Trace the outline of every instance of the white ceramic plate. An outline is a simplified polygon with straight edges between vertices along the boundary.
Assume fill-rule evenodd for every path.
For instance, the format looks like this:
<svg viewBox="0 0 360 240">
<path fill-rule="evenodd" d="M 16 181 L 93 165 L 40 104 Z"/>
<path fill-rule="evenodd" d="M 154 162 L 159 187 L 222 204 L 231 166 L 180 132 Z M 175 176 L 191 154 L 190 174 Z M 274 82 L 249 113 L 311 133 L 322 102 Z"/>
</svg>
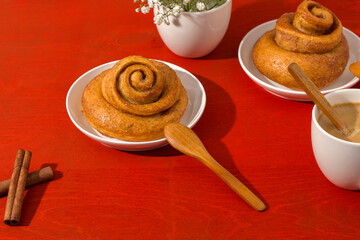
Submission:
<svg viewBox="0 0 360 240">
<path fill-rule="evenodd" d="M 143 151 L 158 148 L 167 144 L 166 138 L 162 138 L 157 140 L 140 142 L 125 141 L 105 136 L 98 132 L 89 125 L 85 117 L 81 111 L 81 100 L 83 92 L 88 83 L 96 76 L 105 70 L 111 68 L 117 61 L 113 61 L 94 68 L 85 73 L 74 82 L 67 93 L 66 106 L 68 114 L 73 123 L 79 130 L 92 139 L 97 141 L 109 147 L 121 150 L 130 151 Z M 180 122 L 181 123 L 191 128 L 195 125 L 200 118 L 204 110 L 206 103 L 206 96 L 204 88 L 198 79 L 193 75 L 191 73 L 180 67 L 170 63 L 164 62 L 166 64 L 174 70 L 180 79 L 188 95 L 188 104 L 184 114 Z"/>
<path fill-rule="evenodd" d="M 265 77 L 255 66 L 252 59 L 252 49 L 258 39 L 266 32 L 275 28 L 276 20 L 272 20 L 256 27 L 246 34 L 246 35 L 241 42 L 238 51 L 238 57 L 241 65 L 244 70 L 251 79 L 267 91 L 277 96 L 287 99 L 299 101 L 311 101 L 304 91 L 298 91 L 283 86 Z M 335 81 L 331 84 L 321 89 L 322 94 L 326 94 L 341 89 L 350 88 L 360 80 L 349 71 L 349 65 L 354 62 L 360 60 L 360 39 L 356 34 L 345 28 L 343 28 L 343 32 L 348 42 L 350 50 L 350 55 L 348 63 L 342 75 Z"/>
</svg>

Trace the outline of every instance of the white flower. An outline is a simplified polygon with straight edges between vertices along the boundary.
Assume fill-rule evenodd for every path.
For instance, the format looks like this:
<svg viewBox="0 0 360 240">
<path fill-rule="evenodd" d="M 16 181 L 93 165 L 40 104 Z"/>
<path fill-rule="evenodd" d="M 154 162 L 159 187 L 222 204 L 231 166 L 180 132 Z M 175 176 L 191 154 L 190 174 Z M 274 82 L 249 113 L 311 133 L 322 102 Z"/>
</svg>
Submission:
<svg viewBox="0 0 360 240">
<path fill-rule="evenodd" d="M 176 17 L 185 12 L 200 12 L 205 11 L 221 5 L 228 0 L 131 0 L 138 4 L 139 2 L 139 7 L 135 9 L 136 12 L 140 12 L 144 14 L 150 13 L 151 9 L 154 9 L 156 16 L 153 20 L 155 24 L 170 24 L 170 20 L 171 16 Z"/>
<path fill-rule="evenodd" d="M 170 22 L 168 18 L 164 18 L 163 20 L 165 24 L 170 25 Z"/>
<path fill-rule="evenodd" d="M 154 23 L 158 25 L 160 25 L 163 21 L 161 17 L 157 16 L 155 16 L 154 19 Z"/>
<path fill-rule="evenodd" d="M 153 8 L 155 4 L 159 3 L 158 2 L 158 0 L 148 0 L 148 6 L 151 8 Z"/>
<path fill-rule="evenodd" d="M 199 11 L 201 11 L 205 10 L 205 4 L 202 2 L 197 2 L 196 6 Z"/>
<path fill-rule="evenodd" d="M 144 14 L 146 14 L 150 12 L 150 7 L 142 6 L 141 8 L 141 12 Z"/>
<path fill-rule="evenodd" d="M 179 5 L 174 5 L 176 6 L 172 9 L 172 13 L 175 17 L 179 15 L 183 10 L 181 6 Z"/>
</svg>

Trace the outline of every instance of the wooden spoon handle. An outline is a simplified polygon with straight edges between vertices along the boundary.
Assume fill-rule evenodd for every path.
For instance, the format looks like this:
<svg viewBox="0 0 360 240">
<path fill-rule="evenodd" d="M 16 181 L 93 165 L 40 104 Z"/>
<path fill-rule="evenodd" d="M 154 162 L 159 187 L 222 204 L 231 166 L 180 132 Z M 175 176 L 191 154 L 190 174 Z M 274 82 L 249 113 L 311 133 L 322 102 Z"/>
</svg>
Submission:
<svg viewBox="0 0 360 240">
<path fill-rule="evenodd" d="M 215 173 L 231 188 L 244 200 L 253 208 L 258 211 L 264 211 L 266 208 L 265 204 L 253 193 L 243 184 L 217 162 L 208 152 L 196 134 L 189 128 L 181 124 L 175 123 L 166 125 L 164 130 L 164 134 L 169 143 L 176 149 L 198 160 L 204 164 L 208 167 Z"/>
<path fill-rule="evenodd" d="M 346 137 L 350 135 L 354 130 L 348 127 L 342 119 L 334 109 L 325 98 L 319 90 L 302 69 L 295 63 L 291 63 L 288 67 L 288 70 L 300 86 L 302 86 L 304 90 L 311 99 L 319 108 L 329 119 Z"/>
<path fill-rule="evenodd" d="M 246 202 L 253 208 L 258 211 L 263 211 L 266 209 L 266 205 L 252 192 L 241 182 L 234 176 L 217 162 L 214 158 L 213 159 L 209 153 L 207 156 L 203 156 L 203 159 L 198 159 L 208 167 L 217 175 L 235 192 Z"/>
</svg>

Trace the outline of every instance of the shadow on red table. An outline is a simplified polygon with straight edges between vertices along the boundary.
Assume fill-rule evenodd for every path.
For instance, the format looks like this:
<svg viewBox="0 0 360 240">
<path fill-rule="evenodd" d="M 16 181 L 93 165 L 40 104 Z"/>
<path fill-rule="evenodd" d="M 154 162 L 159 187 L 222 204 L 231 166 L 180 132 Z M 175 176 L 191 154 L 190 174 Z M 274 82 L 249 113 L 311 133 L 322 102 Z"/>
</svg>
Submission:
<svg viewBox="0 0 360 240">
<path fill-rule="evenodd" d="M 200 133 L 198 136 L 203 141 L 204 145 L 208 150 L 209 152 L 219 163 L 244 184 L 262 200 L 267 206 L 266 202 L 251 183 L 246 177 L 241 174 L 241 169 L 238 169 L 226 144 L 221 141 L 231 130 L 236 120 L 236 108 L 234 103 L 228 93 L 214 82 L 204 77 L 196 75 L 197 77 L 203 85 L 207 94 L 207 105 L 201 120 L 204 121 L 195 126 L 193 130 Z M 242 161 L 246 161 L 246 159 L 242 159 Z M 230 187 L 228 191 L 232 191 Z M 237 197 L 237 196 L 234 192 L 234 196 Z M 225 184 L 224 187 L 228 187 Z"/>
<path fill-rule="evenodd" d="M 352 88 L 360 88 L 360 82 L 359 82 L 355 84 Z"/>
<path fill-rule="evenodd" d="M 44 194 L 47 188 L 48 184 L 52 181 L 62 178 L 63 176 L 62 172 L 56 170 L 57 164 L 55 163 L 46 163 L 41 166 L 41 168 L 44 168 L 50 166 L 54 172 L 54 176 L 52 180 L 47 182 L 41 183 L 37 185 L 28 188 L 25 195 L 23 202 L 22 212 L 21 217 L 20 226 L 26 226 L 30 225 L 31 221 L 33 218 Z"/>
<path fill-rule="evenodd" d="M 254 3 L 249 3 L 247 1 L 243 1 L 241 6 L 236 7 L 233 3 L 233 8 L 229 26 L 225 35 L 223 39 L 218 46 L 213 52 L 203 58 L 206 59 L 222 59 L 237 58 L 239 45 L 244 36 L 251 30 L 257 26 L 265 22 L 279 18 L 284 12 L 293 12 L 297 7 L 296 3 L 287 3 L 282 0 L 275 0 L 271 2 L 267 1 L 258 1 Z M 287 6 L 285 10 L 285 6 Z"/>
<path fill-rule="evenodd" d="M 206 78 L 197 75 L 197 77 L 202 84 L 205 90 L 206 94 L 206 106 L 203 114 L 199 121 L 192 129 L 199 137 L 203 142 L 205 146 L 210 149 L 205 143 L 217 145 L 217 141 L 213 141 L 218 139 L 219 140 L 227 134 L 231 130 L 235 120 L 235 106 L 227 92 L 222 88 L 218 85 L 212 81 Z M 163 157 L 183 155 L 178 151 L 168 144 L 167 146 L 152 150 L 148 151 L 140 152 L 128 152 L 131 154 L 146 156 L 154 156 Z M 226 111 L 226 114 L 220 114 L 219 110 Z"/>
<path fill-rule="evenodd" d="M 211 155 L 225 168 L 244 184 L 262 200 L 265 202 L 262 198 L 259 193 L 251 184 L 240 172 L 233 160 L 227 146 L 220 140 L 230 132 L 236 120 L 236 108 L 229 94 L 221 87 L 212 81 L 204 77 L 196 75 L 205 89 L 207 96 L 207 101 L 204 113 L 198 123 L 193 127 L 193 131 L 197 134 Z M 183 154 L 169 145 L 164 147 L 150 151 L 133 153 L 134 154 L 138 154 L 144 156 L 153 156 L 164 157 L 181 155 Z M 229 187 L 224 184 L 224 188 L 227 188 L 232 191 Z M 234 193 L 236 197 L 238 196 Z"/>
</svg>

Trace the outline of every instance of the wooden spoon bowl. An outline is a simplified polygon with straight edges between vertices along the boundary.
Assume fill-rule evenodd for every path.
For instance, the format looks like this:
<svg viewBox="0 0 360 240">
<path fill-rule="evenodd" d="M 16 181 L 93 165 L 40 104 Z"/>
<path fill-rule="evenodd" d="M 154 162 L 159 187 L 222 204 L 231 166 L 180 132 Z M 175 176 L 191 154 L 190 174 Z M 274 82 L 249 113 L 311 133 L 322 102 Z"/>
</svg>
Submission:
<svg viewBox="0 0 360 240">
<path fill-rule="evenodd" d="M 181 152 L 198 160 L 204 164 L 212 170 L 216 174 L 231 188 L 246 202 L 257 211 L 263 211 L 266 209 L 266 205 L 253 193 L 242 183 L 229 172 L 218 163 L 208 152 L 196 134 L 189 128 L 183 125 L 176 123 L 172 123 L 174 124 L 169 124 L 165 127 L 164 132 L 165 136 L 168 141 L 173 147 Z"/>
</svg>

